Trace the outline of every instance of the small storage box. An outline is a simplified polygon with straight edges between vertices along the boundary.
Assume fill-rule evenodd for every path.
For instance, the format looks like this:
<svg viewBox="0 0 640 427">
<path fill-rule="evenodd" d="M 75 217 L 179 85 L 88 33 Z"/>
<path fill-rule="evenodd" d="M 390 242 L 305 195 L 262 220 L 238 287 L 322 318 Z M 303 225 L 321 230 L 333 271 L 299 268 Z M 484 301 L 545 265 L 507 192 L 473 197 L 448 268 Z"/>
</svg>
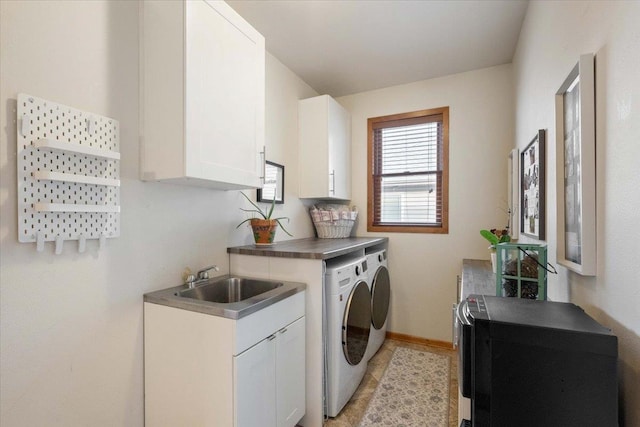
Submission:
<svg viewBox="0 0 640 427">
<path fill-rule="evenodd" d="M 547 246 L 535 244 L 501 243 L 496 246 L 496 295 L 501 296 L 543 300 L 547 300 L 547 290 L 546 286 L 547 276 Z"/>
</svg>

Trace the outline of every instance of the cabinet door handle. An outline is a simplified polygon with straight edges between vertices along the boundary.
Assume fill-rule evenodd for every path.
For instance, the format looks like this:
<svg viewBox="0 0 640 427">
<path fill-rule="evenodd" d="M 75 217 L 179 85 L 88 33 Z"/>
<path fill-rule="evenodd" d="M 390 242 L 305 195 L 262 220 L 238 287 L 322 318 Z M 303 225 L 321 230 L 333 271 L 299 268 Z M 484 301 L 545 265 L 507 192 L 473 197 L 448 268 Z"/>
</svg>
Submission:
<svg viewBox="0 0 640 427">
<path fill-rule="evenodd" d="M 285 334 L 283 333 L 287 332 L 287 328 L 286 327 L 279 331 L 281 334 Z"/>
<path fill-rule="evenodd" d="M 264 185 L 266 178 L 266 146 L 263 146 L 263 150 L 260 152 L 262 159 L 262 174 L 260 177 L 261 180 L 263 184 Z"/>
<path fill-rule="evenodd" d="M 272 335 L 267 338 L 267 340 L 271 341 L 276 338 L 275 334 Z"/>
<path fill-rule="evenodd" d="M 332 187 L 329 192 L 335 195 L 335 168 L 330 174 L 330 175 L 332 178 Z"/>
<path fill-rule="evenodd" d="M 453 317 L 452 321 L 453 329 L 452 333 L 453 337 L 453 348 L 456 349 L 458 348 L 459 327 L 457 319 L 457 304 L 453 304 L 452 309 L 452 317 Z"/>
</svg>

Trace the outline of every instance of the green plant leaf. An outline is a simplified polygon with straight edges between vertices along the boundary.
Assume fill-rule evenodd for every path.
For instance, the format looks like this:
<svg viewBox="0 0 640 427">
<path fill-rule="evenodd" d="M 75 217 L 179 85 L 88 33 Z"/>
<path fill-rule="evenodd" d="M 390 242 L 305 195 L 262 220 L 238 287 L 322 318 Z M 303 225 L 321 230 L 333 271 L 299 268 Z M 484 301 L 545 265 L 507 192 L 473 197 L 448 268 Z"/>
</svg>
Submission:
<svg viewBox="0 0 640 427">
<path fill-rule="evenodd" d="M 250 218 L 248 219 L 247 219 L 243 221 L 236 226 L 236 229 L 240 227 L 242 225 L 252 220 L 254 218 Z"/>
<path fill-rule="evenodd" d="M 270 219 L 266 217 L 262 211 L 254 209 L 247 209 L 241 208 L 239 209 L 245 212 L 253 212 L 257 213 L 263 217 L 265 219 Z"/>
<path fill-rule="evenodd" d="M 480 230 L 480 234 L 493 245 L 495 245 L 499 243 L 499 238 L 495 234 L 488 230 Z"/>
<path fill-rule="evenodd" d="M 270 209 L 266 218 L 264 219 L 270 219 L 273 213 L 275 205 L 275 194 L 274 192 L 274 197 L 272 201 Z"/>
<path fill-rule="evenodd" d="M 511 241 L 511 237 L 507 234 L 505 234 L 501 236 L 499 240 L 499 243 L 507 243 Z"/>
<path fill-rule="evenodd" d="M 259 215 L 266 220 L 272 219 L 271 217 L 273 213 L 275 205 L 275 198 L 271 201 L 271 205 L 269 210 L 267 213 L 262 209 L 247 196 L 244 192 L 240 192 L 249 202 L 255 209 L 248 209 L 240 208 L 240 210 L 250 213 L 255 213 Z M 280 221 L 286 219 L 289 223 L 289 218 L 285 217 L 281 217 L 275 219 L 280 226 L 286 234 L 293 237 L 293 235 L 286 230 Z M 235 227 L 237 228 L 254 218 L 250 218 L 243 221 Z"/>
<path fill-rule="evenodd" d="M 283 219 L 287 219 L 287 222 L 289 222 L 289 218 L 282 217 L 284 218 L 276 218 L 275 220 L 285 233 L 292 237 L 293 237 L 293 235 L 287 231 L 283 225 L 282 224 L 280 220 Z"/>
<path fill-rule="evenodd" d="M 239 192 L 245 197 L 245 199 L 249 201 L 250 204 L 256 208 L 256 211 L 254 211 L 258 213 L 265 219 L 269 219 L 263 210 L 255 203 L 245 194 L 243 192 Z M 243 210 L 245 209 L 240 208 Z"/>
</svg>

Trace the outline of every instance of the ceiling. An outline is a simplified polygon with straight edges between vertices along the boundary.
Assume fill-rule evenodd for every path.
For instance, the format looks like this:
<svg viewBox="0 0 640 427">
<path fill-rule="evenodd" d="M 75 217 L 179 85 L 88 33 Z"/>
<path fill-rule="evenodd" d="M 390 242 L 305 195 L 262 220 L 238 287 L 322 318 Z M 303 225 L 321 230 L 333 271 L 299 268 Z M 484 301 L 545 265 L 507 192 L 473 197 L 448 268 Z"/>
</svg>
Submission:
<svg viewBox="0 0 640 427">
<path fill-rule="evenodd" d="M 334 97 L 503 64 L 511 62 L 528 4 L 527 0 L 478 0 L 474 1 L 408 0 L 227 0 L 228 4 L 265 36 L 267 50 L 317 91 Z"/>
</svg>

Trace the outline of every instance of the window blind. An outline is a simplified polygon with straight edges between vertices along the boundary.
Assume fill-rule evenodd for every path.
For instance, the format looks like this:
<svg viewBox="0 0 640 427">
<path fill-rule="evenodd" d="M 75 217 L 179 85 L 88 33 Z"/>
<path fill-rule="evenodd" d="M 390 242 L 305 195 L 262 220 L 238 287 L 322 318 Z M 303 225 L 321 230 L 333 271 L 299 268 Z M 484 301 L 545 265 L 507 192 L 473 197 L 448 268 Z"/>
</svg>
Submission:
<svg viewBox="0 0 640 427">
<path fill-rule="evenodd" d="M 372 225 L 386 226 L 442 227 L 445 214 L 445 192 L 443 179 L 446 165 L 444 157 L 444 118 L 442 113 L 416 117 L 398 118 L 376 121 L 370 124 L 372 135 L 372 175 L 371 180 L 373 200 L 370 206 L 373 210 Z"/>
</svg>

